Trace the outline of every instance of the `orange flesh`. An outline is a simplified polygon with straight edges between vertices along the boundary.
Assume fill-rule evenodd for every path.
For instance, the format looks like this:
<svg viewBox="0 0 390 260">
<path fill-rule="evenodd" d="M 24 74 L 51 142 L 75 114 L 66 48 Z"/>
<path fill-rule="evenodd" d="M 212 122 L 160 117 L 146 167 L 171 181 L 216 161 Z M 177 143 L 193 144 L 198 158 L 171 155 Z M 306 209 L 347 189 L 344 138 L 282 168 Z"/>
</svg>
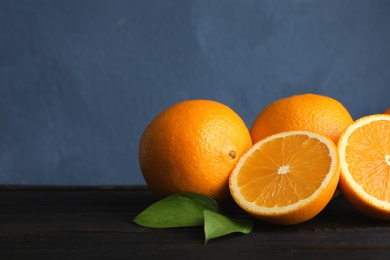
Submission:
<svg viewBox="0 0 390 260">
<path fill-rule="evenodd" d="M 385 120 L 381 121 L 374 121 L 355 130 L 348 139 L 348 145 L 346 148 L 346 161 L 348 164 L 348 169 L 355 181 L 360 185 L 361 185 L 365 192 L 379 199 L 380 200 L 390 202 L 390 131 L 384 131 L 379 129 L 383 128 L 390 129 L 390 122 Z M 377 136 L 373 137 L 374 132 Z"/>
<path fill-rule="evenodd" d="M 245 163 L 238 178 L 238 186 L 243 197 L 248 201 L 253 202 L 258 206 L 271 207 L 281 207 L 290 205 L 309 197 L 318 189 L 330 170 L 331 160 L 327 146 L 315 139 L 302 134 L 295 136 L 289 136 L 282 138 L 278 138 L 270 142 L 266 143 L 258 150 L 251 155 Z"/>
</svg>

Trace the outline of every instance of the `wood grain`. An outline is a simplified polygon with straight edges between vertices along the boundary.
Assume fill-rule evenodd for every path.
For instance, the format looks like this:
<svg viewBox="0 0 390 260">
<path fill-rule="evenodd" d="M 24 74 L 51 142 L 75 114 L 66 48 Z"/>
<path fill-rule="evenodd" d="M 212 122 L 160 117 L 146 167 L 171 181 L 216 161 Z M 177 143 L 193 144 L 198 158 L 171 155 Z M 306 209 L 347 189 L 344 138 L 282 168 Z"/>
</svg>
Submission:
<svg viewBox="0 0 390 260">
<path fill-rule="evenodd" d="M 313 257 L 317 259 L 336 258 L 385 258 L 390 256 L 390 223 L 374 220 L 361 215 L 340 196 L 335 199 L 315 218 L 302 224 L 290 226 L 278 226 L 256 221 L 254 229 L 249 235 L 234 234 L 210 241 L 206 246 L 203 245 L 204 237 L 202 227 L 170 229 L 155 229 L 143 228 L 131 222 L 139 212 L 157 200 L 148 189 L 135 188 L 46 188 L 25 188 L 0 188 L 0 251 L 1 259 L 123 259 L 196 259 L 210 257 L 223 257 L 227 259 L 253 258 L 272 259 L 284 257 L 293 258 Z M 233 204 L 224 206 L 229 215 L 237 217 L 249 217 Z"/>
</svg>

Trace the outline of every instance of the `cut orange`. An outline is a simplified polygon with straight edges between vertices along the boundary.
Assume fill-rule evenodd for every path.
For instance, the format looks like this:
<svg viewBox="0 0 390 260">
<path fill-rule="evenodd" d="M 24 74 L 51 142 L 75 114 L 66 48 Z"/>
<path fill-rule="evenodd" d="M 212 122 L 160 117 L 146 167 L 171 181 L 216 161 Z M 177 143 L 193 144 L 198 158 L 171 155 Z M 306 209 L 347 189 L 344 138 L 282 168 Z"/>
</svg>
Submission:
<svg viewBox="0 0 390 260">
<path fill-rule="evenodd" d="M 240 158 L 230 177 L 229 185 L 232 196 L 238 205 L 251 215 L 261 220 L 276 224 L 296 224 L 309 220 L 318 214 L 330 201 L 337 187 L 340 170 L 339 160 L 336 146 L 330 138 L 316 133 L 304 131 L 289 131 L 270 136 L 258 142 Z"/>
<path fill-rule="evenodd" d="M 366 116 L 357 120 L 351 125 L 347 129 L 340 139 L 338 146 L 341 166 L 340 185 L 340 189 L 345 198 L 363 214 L 376 218 L 386 220 L 390 220 L 390 115 L 379 114 Z"/>
</svg>

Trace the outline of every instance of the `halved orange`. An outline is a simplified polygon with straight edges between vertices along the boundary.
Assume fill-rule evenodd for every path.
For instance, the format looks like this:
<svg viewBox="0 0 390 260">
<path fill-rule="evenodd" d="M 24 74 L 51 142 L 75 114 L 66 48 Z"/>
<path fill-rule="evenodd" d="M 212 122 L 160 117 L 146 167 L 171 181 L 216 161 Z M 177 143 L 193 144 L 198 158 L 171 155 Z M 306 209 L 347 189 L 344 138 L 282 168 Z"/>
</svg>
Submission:
<svg viewBox="0 0 390 260">
<path fill-rule="evenodd" d="M 314 217 L 329 203 L 336 189 L 339 178 L 340 168 L 337 148 L 333 141 L 327 137 L 316 133 L 304 131 L 289 131 L 270 136 L 258 142 L 242 156 L 230 176 L 229 185 L 232 196 L 237 204 L 249 214 L 261 220 L 272 223 L 285 225 L 301 223 Z"/>
<path fill-rule="evenodd" d="M 361 212 L 366 215 L 376 218 L 386 220 L 390 220 L 390 115 L 379 114 L 366 116 L 357 120 L 349 126 L 340 139 L 338 145 L 341 166 L 340 185 L 341 192 L 347 200 Z"/>
</svg>

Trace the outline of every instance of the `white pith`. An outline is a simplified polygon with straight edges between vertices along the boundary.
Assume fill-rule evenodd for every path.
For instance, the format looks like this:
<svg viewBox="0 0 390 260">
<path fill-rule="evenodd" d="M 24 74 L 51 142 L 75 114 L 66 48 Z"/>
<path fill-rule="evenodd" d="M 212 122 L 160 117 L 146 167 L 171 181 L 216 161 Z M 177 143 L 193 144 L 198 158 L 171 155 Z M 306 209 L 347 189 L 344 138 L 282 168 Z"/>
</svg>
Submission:
<svg viewBox="0 0 390 260">
<path fill-rule="evenodd" d="M 288 165 L 285 165 L 281 166 L 278 170 L 278 174 L 287 174 L 289 171 L 290 166 Z"/>
</svg>

